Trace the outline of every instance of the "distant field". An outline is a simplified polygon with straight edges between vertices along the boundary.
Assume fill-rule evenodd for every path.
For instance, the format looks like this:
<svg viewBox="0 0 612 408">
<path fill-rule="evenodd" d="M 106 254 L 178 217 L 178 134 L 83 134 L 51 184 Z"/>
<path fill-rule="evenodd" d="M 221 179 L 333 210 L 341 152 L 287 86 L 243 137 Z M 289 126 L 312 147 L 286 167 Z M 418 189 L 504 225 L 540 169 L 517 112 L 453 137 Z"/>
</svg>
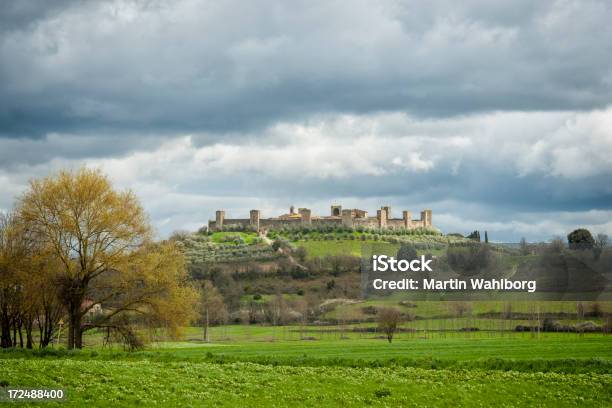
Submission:
<svg viewBox="0 0 612 408">
<path fill-rule="evenodd" d="M 215 357 L 223 356 L 242 361 L 265 362 L 268 358 L 286 364 L 292 364 L 292 359 L 326 360 L 330 359 L 377 361 L 387 361 L 393 359 L 415 360 L 432 359 L 459 362 L 492 359 L 521 360 L 597 359 L 612 360 L 612 337 L 599 334 L 578 335 L 570 334 L 542 333 L 537 338 L 528 334 L 500 337 L 493 337 L 487 333 L 455 333 L 443 337 L 435 333 L 426 338 L 415 337 L 408 334 L 401 334 L 390 344 L 383 339 L 373 339 L 371 333 L 361 338 L 354 336 L 345 339 L 339 332 L 318 335 L 319 340 L 302 341 L 296 340 L 283 340 L 283 330 L 278 330 L 275 338 L 269 333 L 268 341 L 249 339 L 249 334 L 243 334 L 243 341 L 238 343 L 223 343 L 206 345 L 186 344 L 178 348 L 171 344 L 162 344 L 157 351 L 181 358 L 199 358 L 205 353 L 212 353 Z"/>
<path fill-rule="evenodd" d="M 233 243 L 233 239 L 238 237 L 243 240 L 246 244 L 250 245 L 259 236 L 254 232 L 214 232 L 210 237 L 211 241 L 215 243 L 222 243 L 226 244 L 229 243 Z"/>
<path fill-rule="evenodd" d="M 424 324 L 423 319 L 430 320 L 430 327 L 437 327 L 440 319 L 471 320 L 473 326 L 490 329 L 500 323 L 500 319 L 494 319 L 489 316 L 482 318 L 488 314 L 506 312 L 510 314 L 549 313 L 565 314 L 569 316 L 576 314 L 577 304 L 581 303 L 587 316 L 582 320 L 589 320 L 601 323 L 601 318 L 588 316 L 588 312 L 596 308 L 602 313 L 612 313 L 612 301 L 601 301 L 597 302 L 513 300 L 509 301 L 495 300 L 454 301 L 414 300 L 405 294 L 399 292 L 389 296 L 342 304 L 327 314 L 326 317 L 351 316 L 358 316 L 366 307 L 395 307 L 422 321 L 408 324 Z M 509 328 L 513 324 L 520 324 L 516 319 L 507 319 L 506 322 Z M 576 322 L 569 319 L 556 318 L 556 320 L 567 322 Z M 406 301 L 410 306 L 403 305 L 401 301 Z M 458 314 L 462 308 L 461 318 L 458 319 Z"/>
<path fill-rule="evenodd" d="M 342 240 L 328 240 L 326 241 L 298 241 L 294 242 L 295 246 L 300 247 L 304 247 L 307 251 L 308 257 L 314 258 L 315 257 L 321 257 L 329 255 L 344 255 L 361 256 L 361 251 L 362 245 L 374 243 L 376 241 Z M 399 249 L 399 244 L 395 246 Z"/>
<path fill-rule="evenodd" d="M 310 258 L 321 257 L 329 255 L 349 255 L 362 257 L 362 247 L 365 245 L 373 245 L 384 246 L 386 251 L 392 254 L 396 253 L 401 244 L 395 244 L 381 241 L 367 240 L 349 240 L 343 239 L 341 240 L 298 240 L 291 243 L 297 247 L 304 247 L 307 251 L 307 256 Z M 436 249 L 432 248 L 424 250 L 416 250 L 420 254 L 442 255 L 445 251 L 442 249 Z"/>
<path fill-rule="evenodd" d="M 209 328 L 211 343 L 203 343 L 202 338 L 202 329 L 196 326 L 185 330 L 185 341 L 180 342 L 170 341 L 152 343 L 149 347 L 156 357 L 172 360 L 179 359 L 196 360 L 225 358 L 231 361 L 242 361 L 290 365 L 327 364 L 352 364 L 358 361 L 377 362 L 403 361 L 408 365 L 418 365 L 413 360 L 436 360 L 453 367 L 458 363 L 491 359 L 537 361 L 602 359 L 612 366 L 612 336 L 601 334 L 506 332 L 453 332 L 423 331 L 416 333 L 405 332 L 397 333 L 391 345 L 377 332 L 353 332 L 352 327 L 376 327 L 372 323 L 363 325 L 313 326 L 282 326 L 234 325 Z M 86 339 L 91 349 L 104 353 L 106 349 L 100 347 L 101 337 L 91 333 Z M 146 351 L 130 354 L 136 356 L 150 353 Z"/>
</svg>

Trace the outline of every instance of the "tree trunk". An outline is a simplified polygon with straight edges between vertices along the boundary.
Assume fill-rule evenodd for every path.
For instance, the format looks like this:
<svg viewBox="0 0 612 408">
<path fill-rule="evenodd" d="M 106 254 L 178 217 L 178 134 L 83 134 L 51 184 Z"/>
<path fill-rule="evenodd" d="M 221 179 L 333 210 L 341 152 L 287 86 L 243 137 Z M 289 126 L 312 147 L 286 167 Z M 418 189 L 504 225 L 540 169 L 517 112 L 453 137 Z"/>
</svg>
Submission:
<svg viewBox="0 0 612 408">
<path fill-rule="evenodd" d="M 45 323 L 45 325 L 41 331 L 43 334 L 40 339 L 40 347 L 43 348 L 47 346 L 51 343 L 53 336 L 54 333 L 52 323 Z M 61 326 L 58 330 L 58 337 L 61 330 Z"/>
<path fill-rule="evenodd" d="M 7 348 L 11 347 L 10 323 L 7 311 L 3 309 L 2 316 L 1 326 L 0 345 L 3 348 Z"/>
<path fill-rule="evenodd" d="M 209 342 L 209 317 L 208 308 L 206 308 L 205 318 L 204 335 L 204 340 L 205 342 Z"/>
<path fill-rule="evenodd" d="M 67 344 L 68 349 L 74 349 L 74 320 L 72 316 L 70 316 L 68 328 L 68 346 Z"/>
<path fill-rule="evenodd" d="M 69 311 L 68 343 L 68 349 L 82 348 L 82 327 L 81 329 L 82 313 L 81 306 L 83 301 L 82 300 L 82 296 L 78 296 L 73 298 L 70 304 Z"/>
<path fill-rule="evenodd" d="M 69 332 L 68 345 L 68 349 L 82 349 L 82 335 L 83 333 L 81 327 L 81 322 L 82 316 L 78 313 L 70 317 Z"/>
<path fill-rule="evenodd" d="M 81 327 L 81 316 L 78 316 L 78 320 L 76 325 L 75 326 L 75 348 L 80 349 L 82 348 L 82 343 L 83 331 Z"/>
<path fill-rule="evenodd" d="M 2 326 L 1 340 L 0 343 L 2 348 L 7 348 L 11 347 L 11 345 L 10 326 L 4 324 L 4 322 L 3 321 Z"/>
<path fill-rule="evenodd" d="M 23 348 L 24 346 L 22 331 L 22 328 L 23 324 L 21 318 L 19 321 L 18 328 L 19 342 L 20 348 Z"/>
<path fill-rule="evenodd" d="M 26 337 L 26 348 L 28 349 L 32 349 L 33 347 L 33 339 L 32 335 L 33 325 L 33 320 L 30 318 L 28 318 L 25 323 Z"/>
</svg>

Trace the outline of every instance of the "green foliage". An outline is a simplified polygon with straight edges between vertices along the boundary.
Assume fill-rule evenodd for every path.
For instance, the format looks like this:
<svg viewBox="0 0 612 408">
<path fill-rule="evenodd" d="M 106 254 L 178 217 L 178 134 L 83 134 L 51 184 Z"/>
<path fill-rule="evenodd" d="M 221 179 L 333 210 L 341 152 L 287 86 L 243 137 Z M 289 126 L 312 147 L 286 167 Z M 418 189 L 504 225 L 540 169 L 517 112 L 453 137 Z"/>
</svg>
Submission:
<svg viewBox="0 0 612 408">
<path fill-rule="evenodd" d="M 209 235 L 210 241 L 220 244 L 233 244 L 237 245 L 246 244 L 252 244 L 256 243 L 259 238 L 256 233 L 252 232 L 214 232 L 213 234 Z"/>
<path fill-rule="evenodd" d="M 274 251 L 278 251 L 283 245 L 283 242 L 281 238 L 278 238 L 274 240 L 272 244 L 272 248 Z"/>
<path fill-rule="evenodd" d="M 200 234 L 198 233 L 189 235 L 180 241 L 181 245 L 191 270 L 194 265 L 233 262 L 265 261 L 277 259 L 280 255 L 273 250 L 270 245 L 265 244 L 257 234 L 252 232 L 215 232 L 211 234 Z"/>
<path fill-rule="evenodd" d="M 408 237 L 444 237 L 438 230 L 431 228 L 424 228 L 408 229 L 400 228 L 396 229 L 386 228 L 382 229 L 378 228 L 370 228 L 361 226 L 355 227 L 347 227 L 340 225 L 317 225 L 309 226 L 298 225 L 294 226 L 286 226 L 281 229 L 268 232 L 269 239 L 275 239 L 280 236 L 286 237 L 289 241 L 312 240 L 331 240 L 335 239 L 348 240 L 357 239 L 364 235 L 369 238 L 375 235 L 383 236 Z M 464 237 L 452 237 L 455 239 Z"/>
<path fill-rule="evenodd" d="M 390 396 L 391 395 L 391 391 L 387 388 L 383 388 L 375 390 L 374 394 L 377 398 L 381 398 Z"/>
<path fill-rule="evenodd" d="M 592 249 L 595 243 L 594 239 L 590 232 L 586 229 L 577 229 L 568 234 L 567 238 L 570 249 Z"/>
<path fill-rule="evenodd" d="M 200 361 L 158 360 L 155 353 L 142 354 L 148 358 L 134 358 L 115 353 L 113 359 L 82 358 L 76 353 L 73 358 L 38 358 L 0 359 L 0 372 L 7 378 L 15 379 L 20 387 L 66 388 L 67 400 L 60 404 L 67 407 L 90 406 L 189 406 L 203 402 L 212 406 L 284 406 L 289 405 L 359 407 L 366 405 L 397 406 L 498 406 L 501 400 L 507 406 L 609 406 L 612 402 L 610 375 L 587 372 L 580 374 L 528 371 L 508 369 L 503 360 L 480 361 L 477 365 L 499 367 L 492 370 L 472 369 L 432 369 L 445 362 L 431 358 L 416 362 L 421 367 L 370 363 L 365 365 L 355 360 L 355 367 L 341 365 L 341 360 L 331 361 L 331 365 L 312 366 L 307 362 L 313 360 L 299 355 L 292 358 L 293 367 L 282 360 L 265 364 L 238 362 L 202 352 Z"/>
<path fill-rule="evenodd" d="M 302 246 L 299 246 L 294 252 L 294 256 L 299 262 L 303 262 L 305 261 L 308 254 L 306 248 Z"/>
<path fill-rule="evenodd" d="M 466 238 L 479 242 L 481 241 L 480 234 L 480 232 L 476 230 L 466 236 Z"/>
<path fill-rule="evenodd" d="M 12 349 L 0 350 L 0 359 L 25 359 L 56 358 L 85 360 L 142 360 L 162 362 L 207 362 L 220 363 L 247 362 L 268 365 L 336 367 L 410 367 L 436 369 L 479 370 L 510 370 L 524 372 L 550 372 L 570 374 L 587 373 L 612 374 L 612 350 L 609 337 L 598 334 L 541 333 L 537 338 L 527 333 L 509 333 L 502 337 L 491 337 L 491 333 L 449 333 L 442 337 L 435 335 L 425 337 L 402 333 L 398 335 L 391 348 L 383 339 L 355 337 L 341 339 L 333 333 L 321 337 L 316 341 L 301 342 L 293 340 L 283 341 L 279 334 L 293 330 L 297 336 L 301 330 L 297 327 L 245 326 L 211 327 L 211 338 L 226 339 L 228 334 L 241 332 L 245 337 L 240 341 L 202 346 L 192 342 L 179 342 L 161 343 L 158 347 L 146 351 L 126 352 L 116 349 L 103 349 L 67 350 L 63 348 L 52 348 L 28 350 Z M 194 332 L 201 339 L 201 328 L 194 328 Z M 277 339 L 273 342 L 269 341 L 276 331 Z"/>
</svg>

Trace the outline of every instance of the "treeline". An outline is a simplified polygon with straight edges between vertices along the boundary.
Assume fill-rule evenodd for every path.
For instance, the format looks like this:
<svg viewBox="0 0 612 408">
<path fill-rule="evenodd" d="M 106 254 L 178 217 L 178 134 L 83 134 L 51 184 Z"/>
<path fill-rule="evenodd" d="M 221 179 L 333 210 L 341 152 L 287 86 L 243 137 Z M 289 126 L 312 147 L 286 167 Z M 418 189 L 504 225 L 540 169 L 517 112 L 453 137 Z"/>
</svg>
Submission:
<svg viewBox="0 0 612 408">
<path fill-rule="evenodd" d="M 288 236 L 299 235 L 303 236 L 325 234 L 350 234 L 354 233 L 374 235 L 385 235 L 406 236 L 415 235 L 420 236 L 424 235 L 441 236 L 441 232 L 433 228 L 420 227 L 412 229 L 387 227 L 383 228 L 360 226 L 351 227 L 338 224 L 303 225 L 285 226 L 279 229 L 269 231 L 267 235 L 271 238 L 278 236 Z"/>
<path fill-rule="evenodd" d="M 361 225 L 352 227 L 341 224 L 318 224 L 306 225 L 299 223 L 295 223 L 295 225 L 284 225 L 279 228 L 272 229 L 268 232 L 268 236 L 272 238 L 278 235 L 283 235 L 299 233 L 304 235 L 313 234 L 353 232 L 361 233 L 385 235 L 443 235 L 440 231 L 434 228 L 420 227 L 409 229 L 401 227 L 395 228 L 391 226 L 383 228 L 363 226 Z M 226 232 L 258 232 L 254 226 L 241 224 L 229 224 L 211 231 L 206 226 L 198 230 L 198 234 L 207 234 L 211 235 L 215 232 L 221 231 Z"/>
<path fill-rule="evenodd" d="M 194 317 L 198 293 L 188 282 L 183 253 L 171 242 L 154 242 L 147 217 L 133 193 L 116 191 L 105 176 L 96 170 L 82 169 L 74 172 L 63 171 L 51 177 L 31 182 L 27 191 L 18 199 L 12 212 L 0 215 L 0 309 L 1 347 L 45 347 L 62 334 L 66 336 L 69 349 L 83 347 L 83 333 L 96 328 L 105 333 L 105 341 L 119 340 L 132 349 L 142 347 L 141 328 L 162 328 L 174 335 Z"/>
<path fill-rule="evenodd" d="M 38 345 L 43 348 L 49 344 L 64 313 L 59 297 L 55 295 L 55 282 L 45 276 L 47 270 L 55 270 L 59 267 L 55 258 L 46 256 L 45 250 L 18 220 L 14 214 L 0 214 L 0 323 L 1 329 L 0 344 L 1 348 L 16 347 L 24 347 L 31 348 L 35 345 L 34 330 L 38 335 Z"/>
</svg>

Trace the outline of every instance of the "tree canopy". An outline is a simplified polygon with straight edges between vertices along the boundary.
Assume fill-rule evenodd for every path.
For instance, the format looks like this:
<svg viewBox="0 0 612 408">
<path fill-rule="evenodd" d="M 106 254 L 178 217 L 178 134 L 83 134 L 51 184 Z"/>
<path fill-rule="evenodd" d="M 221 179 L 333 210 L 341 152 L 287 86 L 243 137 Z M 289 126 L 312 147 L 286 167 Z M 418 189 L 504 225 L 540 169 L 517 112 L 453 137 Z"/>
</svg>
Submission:
<svg viewBox="0 0 612 408">
<path fill-rule="evenodd" d="M 595 241 L 589 230 L 582 228 L 575 230 L 568 234 L 567 238 L 570 249 L 592 249 L 595 244 Z"/>
<path fill-rule="evenodd" d="M 149 322 L 176 330 L 191 319 L 192 304 L 196 299 L 195 291 L 186 284 L 185 259 L 172 242 L 154 243 L 148 218 L 133 192 L 115 190 L 108 179 L 99 171 L 83 168 L 74 172 L 62 171 L 56 175 L 31 182 L 28 190 L 18 202 L 17 215 L 20 220 L 57 262 L 54 278 L 57 285 L 59 299 L 69 317 L 68 348 L 81 348 L 83 331 L 96 327 L 104 327 L 122 334 L 124 338 L 135 338 L 131 325 L 137 322 Z M 95 319 L 83 320 L 97 304 L 107 310 Z"/>
</svg>

